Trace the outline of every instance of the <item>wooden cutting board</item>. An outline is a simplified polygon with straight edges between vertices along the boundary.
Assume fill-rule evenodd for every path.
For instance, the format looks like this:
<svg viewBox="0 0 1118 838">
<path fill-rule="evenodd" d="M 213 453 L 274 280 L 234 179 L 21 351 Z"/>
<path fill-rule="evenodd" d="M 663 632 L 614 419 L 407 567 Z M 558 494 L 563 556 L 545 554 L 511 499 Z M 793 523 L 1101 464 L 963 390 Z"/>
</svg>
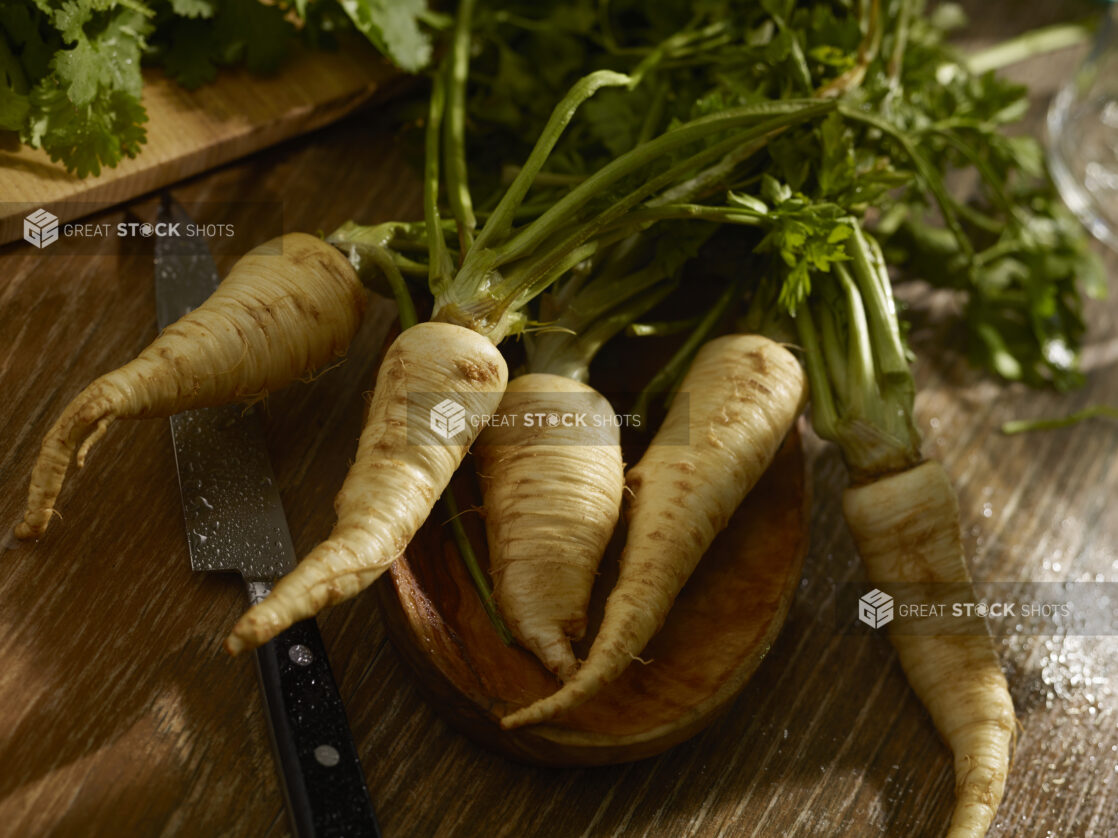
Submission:
<svg viewBox="0 0 1118 838">
<path fill-rule="evenodd" d="M 96 177 L 77 178 L 43 151 L 21 146 L 14 150 L 0 150 L 0 245 L 23 237 L 23 217 L 44 205 L 64 223 L 152 191 L 332 122 L 396 87 L 407 77 L 387 63 L 367 42 L 354 40 L 331 52 L 297 51 L 275 75 L 259 76 L 238 69 L 222 71 L 215 82 L 190 92 L 155 70 L 146 71 L 142 99 L 148 113 L 148 141 L 136 158 L 127 159 Z"/>
</svg>

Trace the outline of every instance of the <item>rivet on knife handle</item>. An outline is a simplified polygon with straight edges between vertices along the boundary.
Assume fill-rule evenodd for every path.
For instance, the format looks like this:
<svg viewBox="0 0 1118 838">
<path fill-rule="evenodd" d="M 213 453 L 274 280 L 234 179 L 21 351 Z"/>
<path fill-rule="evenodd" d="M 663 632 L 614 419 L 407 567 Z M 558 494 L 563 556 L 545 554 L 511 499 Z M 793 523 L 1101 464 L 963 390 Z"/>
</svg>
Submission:
<svg viewBox="0 0 1118 838">
<path fill-rule="evenodd" d="M 296 624 L 257 650 L 257 661 L 277 758 L 281 767 L 293 831 L 300 838 L 352 838 L 381 837 L 344 709 L 315 620 L 306 620 Z"/>
</svg>

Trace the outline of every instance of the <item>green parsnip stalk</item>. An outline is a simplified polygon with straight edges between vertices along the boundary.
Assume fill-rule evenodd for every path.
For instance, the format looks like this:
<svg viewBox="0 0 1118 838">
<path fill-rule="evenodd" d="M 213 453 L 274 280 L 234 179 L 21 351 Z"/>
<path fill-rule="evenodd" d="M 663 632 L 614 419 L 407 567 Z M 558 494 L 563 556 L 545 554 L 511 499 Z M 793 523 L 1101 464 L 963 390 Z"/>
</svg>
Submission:
<svg viewBox="0 0 1118 838">
<path fill-rule="evenodd" d="M 1034 431 L 1063 429 L 1091 419 L 1101 418 L 1114 420 L 1118 420 L 1118 407 L 1107 405 L 1093 405 L 1063 417 L 1055 418 L 1027 420 L 1014 420 L 1006 422 L 1001 426 L 1002 433 L 1008 435 L 1024 433 Z"/>
<path fill-rule="evenodd" d="M 716 203 L 727 188 L 759 198 L 762 173 L 815 204 L 828 203 L 856 219 L 875 212 L 875 227 L 894 265 L 911 267 L 907 274 L 956 290 L 964 303 L 971 359 L 1002 377 L 1066 389 L 1079 383 L 1078 346 L 1083 333 L 1081 293 L 1097 296 L 1104 291 L 1103 273 L 1080 228 L 1061 205 L 1043 171 L 1043 154 L 1035 140 L 1002 132 L 1027 111 L 1026 90 L 984 71 L 1073 41 L 1083 28 L 1042 30 L 970 59 L 947 44 L 949 32 L 964 25 L 958 8 L 947 4 L 928 11 L 919 0 L 875 0 L 863 3 L 719 2 L 647 6 L 633 0 L 615 0 L 591 15 L 569 1 L 544 0 L 512 16 L 478 13 L 479 69 L 469 97 L 472 113 L 471 157 L 478 182 L 492 183 L 493 161 L 537 137 L 544 123 L 541 105 L 579 77 L 602 68 L 625 72 L 636 80 L 630 88 L 605 91 L 586 106 L 578 123 L 555 146 L 548 161 L 549 184 L 537 184 L 532 205 L 540 214 L 569 195 L 572 182 L 585 183 L 623 155 L 689 121 L 751 105 L 833 96 L 841 113 L 784 129 L 758 149 L 738 145 L 721 162 L 641 200 L 636 209 L 662 219 L 660 204 Z M 961 200 L 947 189 L 943 173 L 961 168 L 975 171 L 980 178 L 974 200 Z M 537 63 L 526 73 L 517 56 L 563 56 L 561 61 Z M 622 197 L 618 189 L 603 204 Z M 788 299 L 801 292 L 789 285 Z"/>
<path fill-rule="evenodd" d="M 578 262 L 593 255 L 602 245 L 618 241 L 652 218 L 625 219 L 625 213 L 661 189 L 665 189 L 729 153 L 799 123 L 830 111 L 834 105 L 810 100 L 746 106 L 689 122 L 631 150 L 579 183 L 523 229 L 513 230 L 514 215 L 577 108 L 603 86 L 629 86 L 634 79 L 608 71 L 599 71 L 577 82 L 557 107 L 528 158 L 467 253 L 453 287 L 435 290 L 437 316 L 501 335 L 509 327 L 502 322 L 508 306 L 526 303 Z M 627 177 L 689 147 L 721 135 L 722 139 L 684 158 L 586 219 L 585 207 Z"/>
<path fill-rule="evenodd" d="M 915 388 L 903 347 L 885 267 L 876 259 L 866 236 L 854 219 L 844 219 L 842 223 L 852 228 L 850 268 L 840 262 L 833 267 L 836 282 L 824 284 L 795 311 L 796 332 L 803 348 L 812 391 L 812 423 L 818 434 L 840 445 L 854 483 L 868 482 L 880 476 L 902 471 L 919 463 L 921 438 L 913 419 Z"/>
<path fill-rule="evenodd" d="M 443 144 L 446 166 L 447 196 L 457 223 L 461 246 L 464 251 L 472 244 L 476 220 L 468 184 L 465 142 L 465 99 L 468 74 L 471 25 L 475 0 L 460 0 L 453 35 L 452 50 L 446 69 L 449 93 L 446 112 L 445 135 Z"/>
</svg>

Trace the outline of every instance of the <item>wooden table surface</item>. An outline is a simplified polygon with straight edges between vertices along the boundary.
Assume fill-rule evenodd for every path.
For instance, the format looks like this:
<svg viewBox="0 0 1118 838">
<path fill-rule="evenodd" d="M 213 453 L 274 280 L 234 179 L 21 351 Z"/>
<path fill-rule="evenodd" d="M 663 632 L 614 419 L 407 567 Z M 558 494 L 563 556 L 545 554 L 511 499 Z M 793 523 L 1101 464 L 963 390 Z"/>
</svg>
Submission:
<svg viewBox="0 0 1118 838">
<path fill-rule="evenodd" d="M 288 834 L 251 658 L 229 659 L 218 645 L 245 603 L 235 577 L 194 575 L 189 569 L 167 421 L 119 423 L 66 487 L 59 519 L 40 543 L 19 544 L 6 535 L 21 513 L 29 470 L 43 433 L 65 403 L 94 376 L 133 357 L 156 334 L 149 254 L 52 256 L 16 244 L 0 250 L 0 630 L 0 835 L 279 836 Z M 835 451 L 815 444 L 812 471 L 816 497 L 805 577 L 782 635 L 729 714 L 705 732 L 660 757 L 629 765 L 583 770 L 526 768 L 487 753 L 453 732 L 426 705 L 386 639 L 372 593 L 327 611 L 320 621 L 385 834 L 391 838 L 414 836 L 936 836 L 948 820 L 954 790 L 949 754 L 910 691 L 885 636 L 839 634 L 828 607 L 837 584 L 863 577 L 838 506 L 845 477 Z M 969 368 L 956 349 L 962 344 L 949 302 L 918 289 L 910 291 L 920 393 L 917 410 L 929 453 L 944 460 L 960 494 L 965 542 L 977 578 L 1118 581 L 1118 424 L 1100 422 L 1053 433 L 1004 438 L 997 429 L 1005 419 L 1060 414 L 1096 401 L 1118 402 L 1118 300 L 1091 306 L 1086 388 L 1066 396 L 998 385 Z M 1008 788 L 992 836 L 1073 838 L 1118 835 L 1118 640 L 1114 637 L 1020 637 L 998 640 L 1022 727 Z M 369 221 L 420 215 L 420 188 L 398 141 L 369 113 L 183 184 L 174 193 L 182 201 L 281 200 L 289 230 L 329 230 L 351 216 Z M 297 551 L 304 553 L 327 534 L 332 522 L 331 501 L 356 447 L 362 404 L 393 309 L 384 302 L 374 305 L 344 365 L 268 399 L 268 439 Z M 1074 62 L 1064 57 L 1026 67 L 1042 99 Z M 213 220 L 252 224 L 234 210 L 213 209 Z M 979 39 L 1021 21 L 976 28 Z"/>
</svg>

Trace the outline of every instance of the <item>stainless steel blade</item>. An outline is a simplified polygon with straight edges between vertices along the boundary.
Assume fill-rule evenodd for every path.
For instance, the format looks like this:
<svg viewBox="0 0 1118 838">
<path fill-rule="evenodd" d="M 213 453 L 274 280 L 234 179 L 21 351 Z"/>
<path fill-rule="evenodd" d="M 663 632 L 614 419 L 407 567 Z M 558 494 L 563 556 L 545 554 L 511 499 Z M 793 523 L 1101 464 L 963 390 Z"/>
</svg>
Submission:
<svg viewBox="0 0 1118 838">
<path fill-rule="evenodd" d="M 290 571 L 296 564 L 296 558 L 256 409 L 237 404 L 178 413 L 170 418 L 192 568 L 199 571 L 239 571 L 250 584 L 250 595 L 255 601 L 267 593 L 267 582 Z M 162 236 L 156 241 L 155 284 L 159 327 L 163 328 L 202 303 L 219 284 L 217 269 L 203 239 L 181 234 L 191 222 L 184 209 L 166 200 L 159 211 L 159 221 L 180 223 L 180 235 Z"/>
<path fill-rule="evenodd" d="M 217 287 L 221 279 L 204 237 L 185 235 L 193 221 L 181 206 L 167 197 L 161 203 L 156 220 L 165 226 L 156 229 L 177 231 L 177 235 L 158 236 L 155 243 L 155 290 L 157 319 L 160 330 L 203 303 Z"/>
<path fill-rule="evenodd" d="M 170 418 L 192 568 L 199 571 L 238 570 L 247 581 L 266 581 L 285 574 L 296 565 L 296 558 L 257 415 L 240 404 L 180 413 Z"/>
</svg>

